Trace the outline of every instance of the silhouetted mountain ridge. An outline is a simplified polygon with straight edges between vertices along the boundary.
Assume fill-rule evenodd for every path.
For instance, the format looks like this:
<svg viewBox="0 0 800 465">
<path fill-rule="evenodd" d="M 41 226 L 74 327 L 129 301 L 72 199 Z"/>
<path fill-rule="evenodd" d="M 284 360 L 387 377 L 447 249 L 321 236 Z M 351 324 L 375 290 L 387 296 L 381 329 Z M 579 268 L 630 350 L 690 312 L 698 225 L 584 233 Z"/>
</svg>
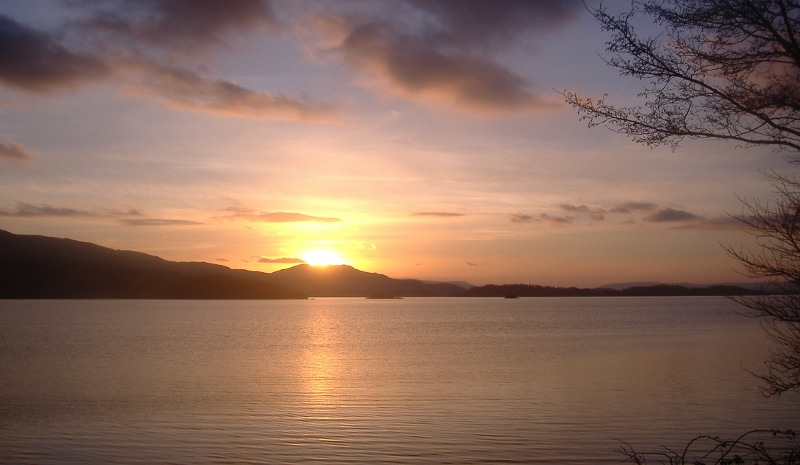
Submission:
<svg viewBox="0 0 800 465">
<path fill-rule="evenodd" d="M 314 297 L 358 297 L 377 296 L 414 297 L 419 296 L 522 297 L 628 296 L 739 295 L 757 292 L 737 286 L 692 287 L 680 285 L 651 284 L 615 289 L 609 287 L 592 289 L 517 284 L 489 285 L 466 288 L 459 284 L 408 279 L 394 279 L 382 274 L 361 271 L 347 265 L 315 267 L 304 264 L 271 273 L 243 270 L 202 262 L 176 262 L 139 252 L 112 249 L 82 241 L 31 235 L 17 235 L 0 229 L 0 298 L 40 298 L 211 299 L 278 299 Z"/>
<path fill-rule="evenodd" d="M 445 283 L 426 283 L 418 280 L 394 279 L 380 274 L 363 272 L 349 266 L 312 267 L 303 265 L 273 273 L 265 273 L 238 269 L 202 262 L 174 262 L 140 252 L 111 249 L 94 244 L 75 240 L 32 235 L 17 235 L 0 229 L 0 298 L 113 298 L 190 299 L 267 299 L 304 298 L 308 296 L 364 297 L 375 294 L 384 294 L 394 296 L 450 296 L 464 291 L 458 286 Z"/>
<path fill-rule="evenodd" d="M 262 273 L 231 269 L 223 266 L 200 262 L 174 262 L 143 253 L 106 248 L 95 244 L 66 239 L 29 235 L 16 235 L 0 229 L 0 298 L 103 298 L 152 299 L 272 299 L 305 298 L 303 294 L 280 285 L 263 280 Z"/>
</svg>

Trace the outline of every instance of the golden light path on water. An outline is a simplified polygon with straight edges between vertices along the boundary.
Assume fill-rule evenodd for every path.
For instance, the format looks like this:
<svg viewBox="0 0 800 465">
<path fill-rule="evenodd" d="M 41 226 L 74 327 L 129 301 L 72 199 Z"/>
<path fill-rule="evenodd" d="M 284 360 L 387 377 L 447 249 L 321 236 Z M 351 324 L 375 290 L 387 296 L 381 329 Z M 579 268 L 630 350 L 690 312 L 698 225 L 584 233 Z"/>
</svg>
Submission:
<svg viewBox="0 0 800 465">
<path fill-rule="evenodd" d="M 309 402 L 313 409 L 312 414 L 324 414 L 331 408 L 335 407 L 332 402 L 332 393 L 336 387 L 333 382 L 337 377 L 338 363 L 334 353 L 336 335 L 334 327 L 335 323 L 326 308 L 322 307 L 309 315 L 308 326 L 308 340 L 302 363 L 304 367 L 304 375 Z"/>
</svg>

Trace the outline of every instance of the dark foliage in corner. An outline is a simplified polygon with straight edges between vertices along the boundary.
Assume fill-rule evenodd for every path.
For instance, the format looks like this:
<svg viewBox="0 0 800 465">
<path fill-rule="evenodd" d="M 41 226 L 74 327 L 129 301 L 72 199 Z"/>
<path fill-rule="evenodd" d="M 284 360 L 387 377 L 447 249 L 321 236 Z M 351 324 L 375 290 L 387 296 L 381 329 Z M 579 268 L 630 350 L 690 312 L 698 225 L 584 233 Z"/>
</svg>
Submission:
<svg viewBox="0 0 800 465">
<path fill-rule="evenodd" d="M 791 430 L 752 430 L 732 440 L 724 440 L 718 437 L 698 436 L 687 444 L 683 450 L 675 451 L 666 448 L 662 451 L 641 453 L 634 450 L 632 446 L 623 442 L 618 451 L 626 457 L 626 462 L 642 465 L 649 463 L 676 465 L 728 465 L 751 464 L 776 465 L 800 465 L 800 445 L 797 440 L 797 434 Z"/>
</svg>

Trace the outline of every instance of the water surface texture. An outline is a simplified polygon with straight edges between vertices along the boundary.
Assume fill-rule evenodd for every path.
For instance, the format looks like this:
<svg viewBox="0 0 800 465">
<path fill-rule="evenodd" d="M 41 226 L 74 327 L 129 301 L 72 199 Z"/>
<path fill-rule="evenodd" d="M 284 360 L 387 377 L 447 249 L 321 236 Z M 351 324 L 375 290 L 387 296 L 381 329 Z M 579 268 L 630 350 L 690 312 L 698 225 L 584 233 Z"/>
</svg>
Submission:
<svg viewBox="0 0 800 465">
<path fill-rule="evenodd" d="M 563 298 L 557 299 L 411 298 L 402 300 L 320 299 L 304 301 L 0 301 L 0 462 L 27 464 L 158 463 L 166 464 L 301 463 L 619 463 L 624 457 L 615 451 L 620 439 L 642 448 L 681 447 L 697 434 L 734 435 L 753 428 L 799 427 L 800 401 L 793 392 L 776 399 L 763 399 L 747 369 L 759 370 L 770 343 L 756 322 L 735 314 L 736 304 L 722 298 Z"/>
</svg>

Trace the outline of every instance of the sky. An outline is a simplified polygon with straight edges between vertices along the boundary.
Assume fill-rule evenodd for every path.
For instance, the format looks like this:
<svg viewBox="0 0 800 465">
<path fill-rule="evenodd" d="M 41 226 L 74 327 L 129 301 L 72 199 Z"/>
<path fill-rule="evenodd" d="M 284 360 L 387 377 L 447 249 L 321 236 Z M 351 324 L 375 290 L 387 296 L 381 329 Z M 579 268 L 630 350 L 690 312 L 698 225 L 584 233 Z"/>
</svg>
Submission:
<svg viewBox="0 0 800 465">
<path fill-rule="evenodd" d="M 741 213 L 741 198 L 769 201 L 775 197 L 760 171 L 790 169 L 781 155 L 764 148 L 742 148 L 727 142 L 687 141 L 677 149 L 644 147 L 603 127 L 589 128 L 559 95 L 566 90 L 619 103 L 635 103 L 643 82 L 621 77 L 604 63 L 606 36 L 581 0 L 270 0 L 107 0 L 8 0 L 0 3 L 0 227 L 13 233 L 66 237 L 118 249 L 135 250 L 178 261 L 202 261 L 268 273 L 302 263 L 343 263 L 396 278 L 590 287 L 623 282 L 713 283 L 746 281 L 735 261 L 725 254 L 723 245 L 752 247 L 753 241 L 730 216 Z M 610 11 L 628 11 L 630 1 L 604 1 Z M 657 33 L 653 25 L 640 17 L 642 34 Z"/>
</svg>

